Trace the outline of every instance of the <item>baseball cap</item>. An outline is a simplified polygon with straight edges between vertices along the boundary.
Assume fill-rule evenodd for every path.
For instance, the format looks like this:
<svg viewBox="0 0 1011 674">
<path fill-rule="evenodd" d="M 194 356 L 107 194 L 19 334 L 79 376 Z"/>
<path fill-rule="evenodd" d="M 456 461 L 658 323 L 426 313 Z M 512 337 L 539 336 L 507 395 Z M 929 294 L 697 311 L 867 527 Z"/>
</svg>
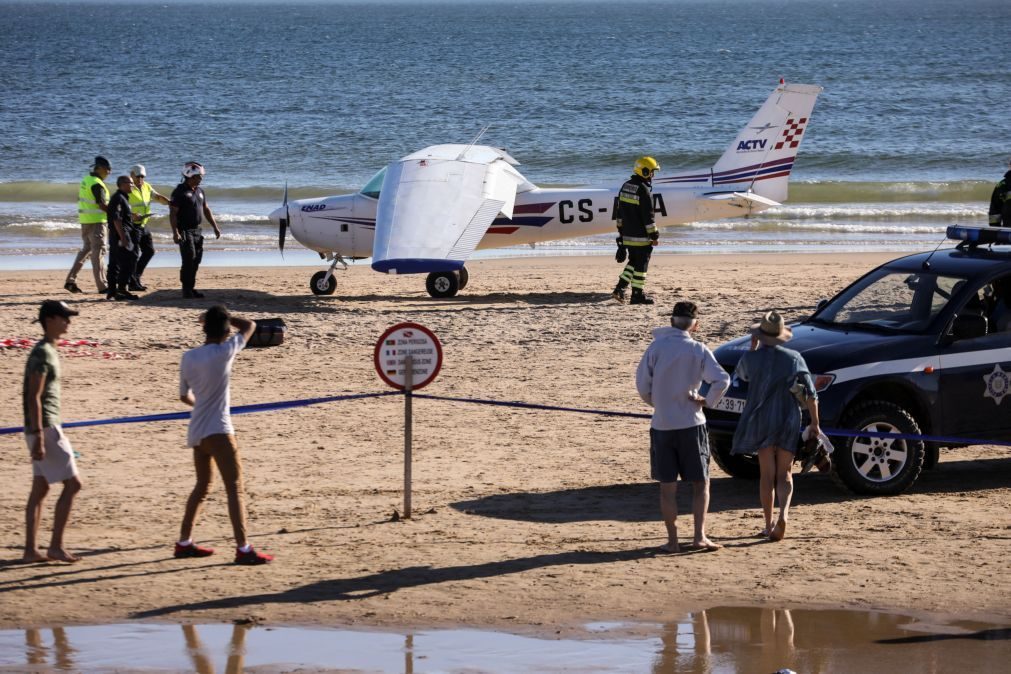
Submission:
<svg viewBox="0 0 1011 674">
<path fill-rule="evenodd" d="M 95 157 L 93 165 L 94 168 L 105 168 L 111 171 L 111 167 L 110 162 L 103 156 L 99 155 Z"/>
<path fill-rule="evenodd" d="M 144 166 L 140 164 L 136 164 L 130 167 L 129 172 L 133 176 L 137 176 L 146 177 L 146 170 Z"/>
<path fill-rule="evenodd" d="M 42 323 L 47 317 L 60 316 L 66 318 L 79 315 L 79 312 L 73 309 L 63 301 L 51 300 L 44 300 L 39 309 L 39 315 L 37 322 Z"/>
<path fill-rule="evenodd" d="M 699 313 L 697 305 L 694 302 L 682 301 L 675 304 L 672 313 L 672 317 L 685 317 L 694 319 L 698 317 Z"/>
</svg>

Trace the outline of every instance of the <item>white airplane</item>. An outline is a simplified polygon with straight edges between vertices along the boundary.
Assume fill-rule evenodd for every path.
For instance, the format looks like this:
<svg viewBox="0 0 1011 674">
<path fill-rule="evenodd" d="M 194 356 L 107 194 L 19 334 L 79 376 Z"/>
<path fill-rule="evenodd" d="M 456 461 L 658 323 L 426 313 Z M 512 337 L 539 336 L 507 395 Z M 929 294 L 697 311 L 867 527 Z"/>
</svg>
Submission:
<svg viewBox="0 0 1011 674">
<path fill-rule="evenodd" d="M 427 273 L 426 289 L 432 297 L 453 297 L 468 284 L 465 263 L 475 249 L 498 248 L 616 232 L 614 220 L 620 179 L 611 187 L 542 189 L 529 182 L 514 167 L 519 164 L 503 150 L 481 145 L 446 144 L 431 146 L 383 167 L 357 194 L 288 201 L 286 189 L 284 204 L 269 215 L 279 228 L 279 247 L 283 250 L 288 228 L 297 241 L 332 263 L 327 270 L 314 273 L 309 286 L 315 295 L 333 294 L 337 286 L 333 270 L 347 259 L 372 258 L 372 269 L 389 274 Z M 653 178 L 654 213 L 659 227 L 752 214 L 780 204 L 787 196 L 788 179 L 818 94 L 823 90 L 820 86 L 780 83 L 711 169 Z"/>
</svg>

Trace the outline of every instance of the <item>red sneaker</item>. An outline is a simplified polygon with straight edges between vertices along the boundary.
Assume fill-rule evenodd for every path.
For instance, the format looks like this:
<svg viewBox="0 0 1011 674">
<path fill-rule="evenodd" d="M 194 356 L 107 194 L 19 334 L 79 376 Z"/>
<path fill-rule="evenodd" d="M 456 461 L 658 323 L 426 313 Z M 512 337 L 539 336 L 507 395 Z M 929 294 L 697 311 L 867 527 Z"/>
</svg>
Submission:
<svg viewBox="0 0 1011 674">
<path fill-rule="evenodd" d="M 177 542 L 175 545 L 174 556 L 176 558 L 198 558 L 207 557 L 214 554 L 214 550 L 209 548 L 199 546 L 191 543 L 190 545 L 184 546 Z"/>
<path fill-rule="evenodd" d="M 267 564 L 275 558 L 271 555 L 259 553 L 251 547 L 248 552 L 243 552 L 237 549 L 234 563 L 240 565 L 258 565 Z"/>
</svg>

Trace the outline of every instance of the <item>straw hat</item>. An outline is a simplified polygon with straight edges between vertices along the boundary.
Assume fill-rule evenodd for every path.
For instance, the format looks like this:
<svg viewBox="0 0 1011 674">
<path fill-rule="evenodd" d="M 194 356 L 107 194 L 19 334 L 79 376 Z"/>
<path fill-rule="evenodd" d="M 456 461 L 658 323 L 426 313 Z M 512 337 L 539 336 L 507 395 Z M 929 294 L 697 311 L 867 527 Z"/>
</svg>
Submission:
<svg viewBox="0 0 1011 674">
<path fill-rule="evenodd" d="M 780 314 L 775 311 L 770 311 L 764 315 L 760 322 L 752 325 L 751 330 L 752 334 L 757 337 L 761 343 L 769 346 L 786 343 L 793 337 L 792 330 L 788 327 Z"/>
</svg>

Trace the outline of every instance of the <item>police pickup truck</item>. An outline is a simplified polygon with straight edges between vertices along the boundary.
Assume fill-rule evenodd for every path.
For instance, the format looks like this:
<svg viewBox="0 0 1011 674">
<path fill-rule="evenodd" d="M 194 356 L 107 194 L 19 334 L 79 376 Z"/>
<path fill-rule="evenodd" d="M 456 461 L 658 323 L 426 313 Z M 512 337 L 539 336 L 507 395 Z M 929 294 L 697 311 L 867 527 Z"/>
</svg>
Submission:
<svg viewBox="0 0 1011 674">
<path fill-rule="evenodd" d="M 820 302 L 813 315 L 793 326 L 793 338 L 786 346 L 802 354 L 816 383 L 822 428 L 854 431 L 857 437 L 833 437 L 833 478 L 856 493 L 890 495 L 904 491 L 916 481 L 922 469 L 936 466 L 940 448 L 1011 439 L 1011 249 L 987 244 L 1011 244 L 1011 230 L 949 226 L 947 237 L 961 241 L 956 247 L 899 258 L 874 269 L 829 300 Z M 747 396 L 746 383 L 733 378 L 730 388 L 715 409 L 707 409 L 713 456 L 723 470 L 734 477 L 758 477 L 755 457 L 731 454 L 732 436 Z M 719 346 L 714 356 L 732 374 L 741 355 L 751 347 L 749 336 Z M 879 437 L 890 434 L 944 436 L 931 441 Z M 876 434 L 861 438 L 860 431 Z"/>
</svg>

